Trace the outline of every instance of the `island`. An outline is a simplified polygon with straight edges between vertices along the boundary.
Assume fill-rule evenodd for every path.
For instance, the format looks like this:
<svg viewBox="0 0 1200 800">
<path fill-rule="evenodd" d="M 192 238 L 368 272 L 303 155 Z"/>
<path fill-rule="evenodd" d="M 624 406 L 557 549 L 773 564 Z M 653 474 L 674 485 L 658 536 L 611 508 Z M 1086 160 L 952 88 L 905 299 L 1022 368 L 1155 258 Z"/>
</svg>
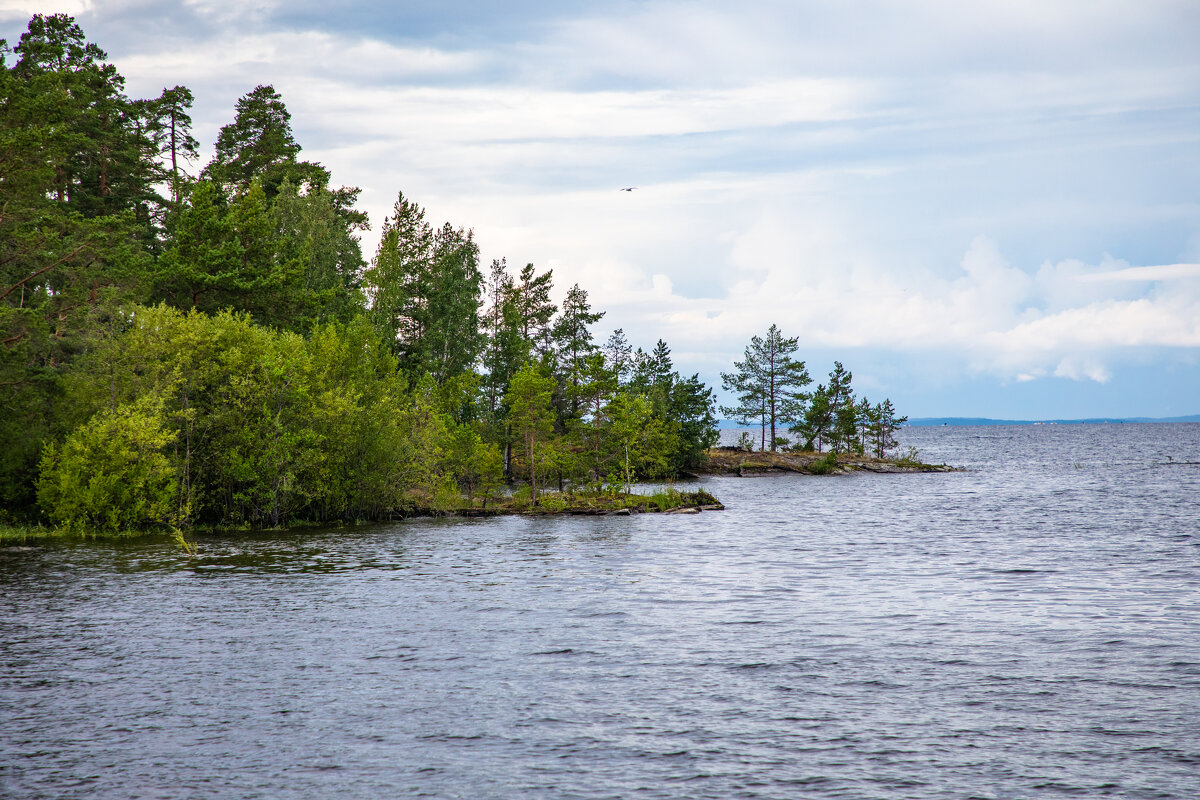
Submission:
<svg viewBox="0 0 1200 800">
<path fill-rule="evenodd" d="M 707 461 L 697 474 L 750 476 L 786 472 L 814 475 L 846 474 L 856 472 L 889 473 L 922 473 L 958 471 L 962 468 L 924 463 L 913 453 L 896 458 L 879 457 L 857 453 L 840 453 L 748 451 L 736 446 L 710 449 Z"/>
</svg>

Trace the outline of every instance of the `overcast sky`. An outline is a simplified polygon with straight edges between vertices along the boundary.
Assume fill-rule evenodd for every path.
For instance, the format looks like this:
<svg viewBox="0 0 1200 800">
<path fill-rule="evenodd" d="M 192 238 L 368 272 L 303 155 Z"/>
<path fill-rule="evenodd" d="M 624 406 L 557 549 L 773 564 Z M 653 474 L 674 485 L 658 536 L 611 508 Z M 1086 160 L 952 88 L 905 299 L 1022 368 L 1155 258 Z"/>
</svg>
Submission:
<svg viewBox="0 0 1200 800">
<path fill-rule="evenodd" d="M 259 84 L 273 84 L 287 102 L 304 156 L 329 166 L 337 183 L 359 186 L 374 230 L 363 239 L 367 257 L 398 190 L 427 208 L 430 219 L 474 228 L 485 258 L 553 269 L 560 296 L 577 281 L 607 315 L 595 330 L 600 340 L 619 325 L 643 348 L 665 338 L 681 370 L 717 383 L 752 335 L 775 323 L 795 337 L 814 377 L 826 375 L 836 357 L 854 372 L 856 389 L 873 399 L 889 396 L 910 416 L 1072 417 L 1200 414 L 1200 4 L 1190 0 L 814 2 L 578 2 L 567 0 L 318 3 L 307 0 L 84 0 L 52 6 L 0 0 L 0 35 L 15 43 L 32 13 L 71 12 L 127 78 L 129 95 L 147 98 L 179 83 L 196 93 L 195 132 L 209 153 L 237 98 Z"/>
</svg>

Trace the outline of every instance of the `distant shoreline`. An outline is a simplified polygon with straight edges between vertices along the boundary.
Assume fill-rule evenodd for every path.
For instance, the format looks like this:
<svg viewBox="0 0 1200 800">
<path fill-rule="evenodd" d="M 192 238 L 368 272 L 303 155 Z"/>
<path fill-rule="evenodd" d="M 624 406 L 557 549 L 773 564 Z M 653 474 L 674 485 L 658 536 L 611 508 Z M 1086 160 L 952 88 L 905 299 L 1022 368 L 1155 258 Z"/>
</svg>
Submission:
<svg viewBox="0 0 1200 800">
<path fill-rule="evenodd" d="M 986 426 L 1039 425 L 1062 424 L 1067 425 L 1090 424 L 1131 424 L 1154 423 L 1200 423 L 1200 413 L 1195 415 L 1161 418 L 1133 417 L 1105 417 L 1074 419 L 1019 420 L 966 417 L 942 417 L 914 418 L 907 421 L 906 426 L 911 427 L 952 426 Z M 718 424 L 719 430 L 758 430 L 758 426 L 745 426 L 729 420 L 721 420 Z"/>
<path fill-rule="evenodd" d="M 947 426 L 974 426 L 1051 425 L 1058 424 L 1071 425 L 1096 424 L 1182 423 L 1200 423 L 1200 414 L 1186 416 L 1163 418 L 1147 418 L 1141 417 L 1127 418 L 1105 417 L 1080 419 L 1014 420 L 962 417 L 939 417 L 910 419 L 907 424 L 912 427 Z"/>
</svg>

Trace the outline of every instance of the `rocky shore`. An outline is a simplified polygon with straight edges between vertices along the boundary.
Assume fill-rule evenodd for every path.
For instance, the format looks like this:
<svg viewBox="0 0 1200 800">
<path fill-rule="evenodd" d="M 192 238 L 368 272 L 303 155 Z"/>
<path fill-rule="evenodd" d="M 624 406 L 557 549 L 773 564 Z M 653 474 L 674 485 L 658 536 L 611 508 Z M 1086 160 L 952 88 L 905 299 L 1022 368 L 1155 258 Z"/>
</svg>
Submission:
<svg viewBox="0 0 1200 800">
<path fill-rule="evenodd" d="M 733 448 L 716 448 L 709 451 L 707 465 L 698 473 L 705 474 L 749 476 L 785 472 L 816 475 L 831 474 L 843 474 L 861 471 L 884 473 L 950 472 L 958 469 L 944 464 L 938 465 L 928 464 L 909 458 L 883 459 L 857 454 L 838 454 L 803 452 L 754 452 Z"/>
</svg>

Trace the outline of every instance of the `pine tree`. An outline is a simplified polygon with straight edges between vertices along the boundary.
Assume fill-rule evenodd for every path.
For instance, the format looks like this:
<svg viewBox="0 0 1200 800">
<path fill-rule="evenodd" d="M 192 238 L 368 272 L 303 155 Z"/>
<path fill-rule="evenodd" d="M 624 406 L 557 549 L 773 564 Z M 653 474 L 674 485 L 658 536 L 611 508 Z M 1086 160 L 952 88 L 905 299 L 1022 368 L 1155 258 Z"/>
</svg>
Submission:
<svg viewBox="0 0 1200 800">
<path fill-rule="evenodd" d="M 719 408 L 722 414 L 742 425 L 749 425 L 756 421 L 760 424 L 761 438 L 761 449 L 766 449 L 766 402 L 765 385 L 761 378 L 761 367 L 756 360 L 756 355 L 753 347 L 746 347 L 743 361 L 735 362 L 735 371 L 731 373 L 721 373 L 722 389 L 733 394 L 736 399 L 736 405 L 723 405 Z"/>
<path fill-rule="evenodd" d="M 562 307 L 562 311 L 552 330 L 558 374 L 563 387 L 566 417 L 579 418 L 580 409 L 586 398 L 583 389 L 586 380 L 587 362 L 590 356 L 597 351 L 589 328 L 604 316 L 604 312 L 592 312 L 586 293 L 577 283 L 569 291 Z"/>
<path fill-rule="evenodd" d="M 154 190 L 161 171 L 149 156 L 153 145 L 141 124 L 139 104 L 123 95 L 124 81 L 98 46 L 89 42 L 71 16 L 37 14 L 14 49 L 0 39 L 0 388 L 0 505 L 15 510 L 30 507 L 38 454 L 53 425 L 60 375 L 87 346 L 98 322 L 110 318 L 118 301 L 141 298 L 150 259 L 148 246 L 159 238 L 154 225 L 163 202 Z"/>
<path fill-rule="evenodd" d="M 800 420 L 808 394 L 802 391 L 811 381 L 804 362 L 791 358 L 798 348 L 798 338 L 785 338 L 776 325 L 772 324 L 765 338 L 754 336 L 745 351 L 744 360 L 735 364 L 735 373 L 722 373 L 723 387 L 735 393 L 739 403 L 732 407 L 723 407 L 722 411 L 744 422 L 757 415 L 762 424 L 763 450 L 767 445 L 766 437 L 768 429 L 770 434 L 769 446 L 773 452 L 778 448 L 777 426 Z"/>
<path fill-rule="evenodd" d="M 885 399 L 883 403 L 875 405 L 872 410 L 872 422 L 870 432 L 872 444 L 876 457 L 883 458 L 889 450 L 895 448 L 898 444 L 894 437 L 895 432 L 901 428 L 908 419 L 907 415 L 900 418 L 896 416 L 894 407 L 890 399 Z"/>
<path fill-rule="evenodd" d="M 802 419 L 789 429 L 804 438 L 804 450 L 821 452 L 824 444 L 828 439 L 832 425 L 833 413 L 829 391 L 824 384 L 820 384 L 812 393 Z"/>
<path fill-rule="evenodd" d="M 541 355 L 548 355 L 553 349 L 551 338 L 551 322 L 558 309 L 549 299 L 552 283 L 552 269 L 540 275 L 536 275 L 533 263 L 529 263 L 522 269 L 514 288 L 514 299 L 521 322 L 522 337 L 529 343 L 531 350 Z"/>
<path fill-rule="evenodd" d="M 632 367 L 633 350 L 626 337 L 622 328 L 617 328 L 610 336 L 602 348 L 606 365 L 615 375 L 619 383 L 623 383 Z"/>
<path fill-rule="evenodd" d="M 233 191 L 247 188 L 255 178 L 264 179 L 269 190 L 273 190 L 284 177 L 283 167 L 294 163 L 301 149 L 294 139 L 290 123 L 291 117 L 280 95 L 269 85 L 260 85 L 237 100 L 235 121 L 220 128 L 214 159 L 204 168 L 204 176 Z"/>
<path fill-rule="evenodd" d="M 158 99 L 147 103 L 148 131 L 155 144 L 156 154 L 169 160 L 169 182 L 172 202 L 177 208 L 182 201 L 188 179 L 186 172 L 181 166 L 181 162 L 191 161 L 198 158 L 198 142 L 191 134 L 192 120 L 189 113 L 194 101 L 191 91 L 187 87 L 177 85 L 171 89 L 166 89 Z"/>
<path fill-rule="evenodd" d="M 335 193 L 323 188 L 301 192 L 299 187 L 286 178 L 270 206 L 271 233 L 278 240 L 279 260 L 297 265 L 296 283 L 290 287 L 286 301 L 286 315 L 289 329 L 303 333 L 311 331 L 314 325 L 335 321 L 346 322 L 365 308 L 361 287 L 362 273 L 365 265 L 356 231 L 360 226 L 348 223 Z"/>
<path fill-rule="evenodd" d="M 363 282 L 370 305 L 371 317 L 383 340 L 388 342 L 398 356 L 408 353 L 423 334 L 421 305 L 423 287 L 428 281 L 434 246 L 434 232 L 426 221 L 424 209 L 407 199 L 400 193 L 391 214 L 384 222 L 380 241 L 371 265 L 364 275 Z"/>
<path fill-rule="evenodd" d="M 489 305 L 483 318 L 485 342 L 483 356 L 483 385 L 489 413 L 495 415 L 499 412 L 507 386 L 513 375 L 529 358 L 530 349 L 522 334 L 522 322 L 516 298 L 513 280 L 507 271 L 506 260 L 501 259 L 492 261 L 486 288 Z"/>
</svg>

